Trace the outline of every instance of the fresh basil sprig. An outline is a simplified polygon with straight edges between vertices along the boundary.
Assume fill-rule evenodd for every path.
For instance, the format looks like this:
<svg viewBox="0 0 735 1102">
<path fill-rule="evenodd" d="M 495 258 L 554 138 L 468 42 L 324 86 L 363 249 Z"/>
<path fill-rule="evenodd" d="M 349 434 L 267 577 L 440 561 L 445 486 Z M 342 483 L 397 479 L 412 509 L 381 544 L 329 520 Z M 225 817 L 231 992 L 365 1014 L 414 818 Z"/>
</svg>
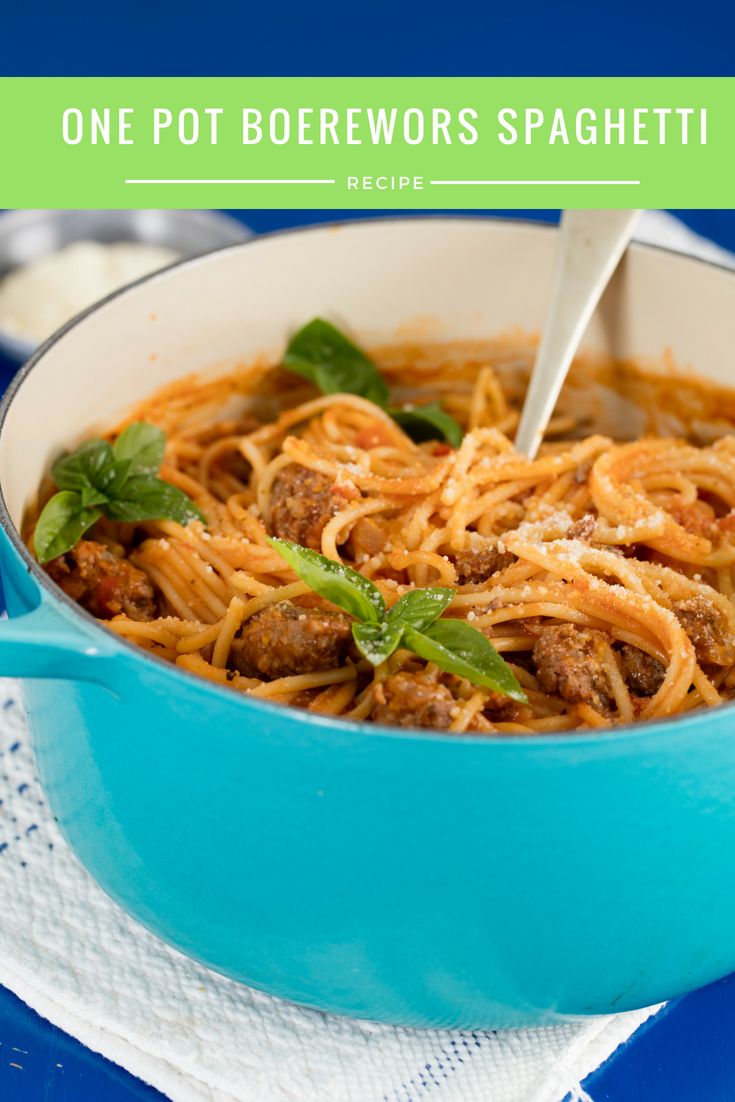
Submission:
<svg viewBox="0 0 735 1102">
<path fill-rule="evenodd" d="M 465 621 L 439 618 L 453 598 L 454 590 L 444 587 L 428 587 L 408 591 L 389 611 L 378 588 L 368 579 L 351 568 L 292 542 L 273 537 L 267 540 L 292 568 L 298 577 L 317 593 L 353 616 L 352 634 L 359 651 L 374 666 L 381 664 L 399 647 L 404 647 L 448 672 L 524 703 L 526 698 L 512 671 L 485 636 Z"/>
<path fill-rule="evenodd" d="M 389 392 L 387 384 L 370 359 L 352 342 L 334 326 L 317 317 L 296 333 L 289 342 L 282 362 L 287 369 L 311 381 L 325 394 L 338 393 L 352 393 L 360 395 L 384 408 L 388 404 Z"/>
<path fill-rule="evenodd" d="M 275 537 L 267 539 L 298 576 L 317 593 L 363 622 L 377 624 L 384 619 L 386 611 L 385 602 L 376 586 L 361 574 L 314 551 L 291 541 Z"/>
<path fill-rule="evenodd" d="M 183 491 L 157 477 L 165 449 L 165 435 L 159 428 L 145 422 L 135 422 L 123 431 L 113 445 L 99 438 L 88 440 L 73 452 L 56 460 L 50 473 L 59 491 L 48 501 L 39 518 L 34 532 L 34 545 L 38 561 L 43 564 L 71 549 L 86 531 L 103 515 L 115 521 L 173 520 L 184 525 L 196 519 L 206 522 L 206 518 L 195 504 Z"/>
<path fill-rule="evenodd" d="M 435 401 L 422 405 L 412 405 L 406 408 L 388 406 L 389 391 L 385 380 L 369 357 L 332 324 L 317 317 L 301 329 L 291 338 L 283 358 L 283 367 L 313 382 L 324 394 L 349 393 L 364 397 L 387 411 L 404 429 L 409 436 L 416 442 L 443 437 L 456 448 L 462 441 L 462 429 L 455 419 Z"/>
<path fill-rule="evenodd" d="M 460 446 L 463 434 L 460 426 L 456 420 L 442 408 L 438 402 L 433 401 L 423 405 L 406 407 L 391 407 L 387 410 L 393 418 L 416 443 L 442 436 L 455 448 Z"/>
</svg>

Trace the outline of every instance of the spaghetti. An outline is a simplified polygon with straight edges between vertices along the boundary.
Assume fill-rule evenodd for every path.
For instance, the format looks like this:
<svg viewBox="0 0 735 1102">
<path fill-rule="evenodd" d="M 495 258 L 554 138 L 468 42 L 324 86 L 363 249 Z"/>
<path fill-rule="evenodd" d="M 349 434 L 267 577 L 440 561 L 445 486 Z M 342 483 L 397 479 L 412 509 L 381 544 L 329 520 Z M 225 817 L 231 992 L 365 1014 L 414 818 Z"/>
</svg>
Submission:
<svg viewBox="0 0 735 1102">
<path fill-rule="evenodd" d="M 731 436 L 733 396 L 710 402 L 708 385 L 681 379 L 677 406 L 655 377 L 618 367 L 628 398 L 645 393 L 647 407 L 635 406 L 647 435 L 622 443 L 591 429 L 610 405 L 585 382 L 590 364 L 574 374 L 538 458 L 527 461 L 511 445 L 533 345 L 520 338 L 513 344 L 391 348 L 376 355 L 396 402 L 440 400 L 466 431 L 459 449 L 436 440 L 415 444 L 386 412 L 361 397 L 345 394 L 318 396 L 311 386 L 277 368 L 259 367 L 211 381 L 184 380 L 159 391 L 132 414 L 163 428 L 168 440 L 161 477 L 187 493 L 205 513 L 207 524 L 99 522 L 90 537 L 140 572 L 154 593 L 155 611 L 140 616 L 128 609 L 105 620 L 111 631 L 185 670 L 245 694 L 331 716 L 468 732 L 537 733 L 608 726 L 665 717 L 730 700 L 735 689 L 735 437 Z M 528 703 L 518 703 L 441 671 L 402 649 L 376 669 L 348 647 L 337 614 L 301 581 L 266 540 L 275 532 L 355 568 L 377 585 L 389 607 L 411 587 L 446 586 L 457 591 L 445 615 L 463 618 L 487 635 L 522 684 Z M 309 657 L 299 670 L 297 641 L 306 629 Z M 611 380 L 610 364 L 600 366 L 598 379 Z"/>
</svg>

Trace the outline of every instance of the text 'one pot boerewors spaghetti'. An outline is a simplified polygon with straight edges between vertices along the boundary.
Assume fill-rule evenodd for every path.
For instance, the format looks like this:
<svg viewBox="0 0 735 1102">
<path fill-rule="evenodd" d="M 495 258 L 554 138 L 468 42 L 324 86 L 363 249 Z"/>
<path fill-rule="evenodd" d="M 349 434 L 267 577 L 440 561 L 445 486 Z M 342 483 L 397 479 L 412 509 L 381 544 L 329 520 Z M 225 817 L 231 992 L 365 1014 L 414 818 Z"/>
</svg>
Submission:
<svg viewBox="0 0 735 1102">
<path fill-rule="evenodd" d="M 675 388 L 623 365 L 598 365 L 596 397 L 589 370 L 574 372 L 538 458 L 529 462 L 511 444 L 533 348 L 530 340 L 383 349 L 372 360 L 330 324 L 317 320 L 295 334 L 279 367 L 255 366 L 212 381 L 181 380 L 146 400 L 120 429 L 57 460 L 27 526 L 27 539 L 53 580 L 112 631 L 180 667 L 250 696 L 355 720 L 460 732 L 540 733 L 632 723 L 722 703 L 735 691 L 735 436 L 735 397 L 681 376 Z M 626 409 L 624 434 L 607 422 L 612 407 Z M 625 439 L 636 420 L 639 439 Z"/>
</svg>

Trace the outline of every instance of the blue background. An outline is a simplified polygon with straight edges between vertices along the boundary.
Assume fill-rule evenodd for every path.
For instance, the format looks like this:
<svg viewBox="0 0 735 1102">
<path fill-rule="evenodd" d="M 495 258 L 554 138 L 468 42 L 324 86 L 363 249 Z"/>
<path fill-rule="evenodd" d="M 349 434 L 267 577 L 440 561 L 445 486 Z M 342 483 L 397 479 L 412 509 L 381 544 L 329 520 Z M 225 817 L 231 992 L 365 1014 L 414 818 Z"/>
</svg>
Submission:
<svg viewBox="0 0 735 1102">
<path fill-rule="evenodd" d="M 0 71 L 6 75 L 524 75 L 731 75 L 735 8 L 729 0 L 708 0 L 695 6 L 671 0 L 632 0 L 541 3 L 537 0 L 503 3 L 479 0 L 441 5 L 419 0 L 374 0 L 360 4 L 346 0 L 311 3 L 225 3 L 215 0 L 205 6 L 129 0 L 124 4 L 16 3 L 3 5 L 0 21 Z"/>
<path fill-rule="evenodd" d="M 384 217 L 394 214 L 406 217 L 408 211 L 367 211 L 347 212 L 335 210 L 227 210 L 228 213 L 244 220 L 255 232 L 266 232 L 307 223 L 322 222 L 342 217 Z M 696 232 L 715 241 L 724 247 L 735 251 L 735 209 L 722 210 L 676 210 L 672 212 Z M 473 213 L 535 219 L 547 221 L 558 221 L 559 210 L 516 209 L 512 211 L 482 209 L 482 210 L 462 212 L 469 215 Z"/>
<path fill-rule="evenodd" d="M 733 75 L 735 4 L 721 0 L 693 6 L 654 0 L 586 3 L 453 3 L 451 7 L 412 2 L 288 4 L 209 3 L 205 6 L 130 1 L 123 5 L 33 3 L 6 5 L 0 10 L 0 75 L 427 75 Z M 597 1102 L 728 1102 L 735 1099 L 735 980 L 728 979 L 672 1004 L 585 1084 Z M 4 1102 L 88 1102 L 161 1099 L 159 1095 L 40 1020 L 9 993 L 0 990 L 0 1099 Z M 734 212 L 681 211 L 690 226 L 735 250 Z M 249 211 L 247 219 L 257 231 L 327 217 L 330 212 Z"/>
</svg>

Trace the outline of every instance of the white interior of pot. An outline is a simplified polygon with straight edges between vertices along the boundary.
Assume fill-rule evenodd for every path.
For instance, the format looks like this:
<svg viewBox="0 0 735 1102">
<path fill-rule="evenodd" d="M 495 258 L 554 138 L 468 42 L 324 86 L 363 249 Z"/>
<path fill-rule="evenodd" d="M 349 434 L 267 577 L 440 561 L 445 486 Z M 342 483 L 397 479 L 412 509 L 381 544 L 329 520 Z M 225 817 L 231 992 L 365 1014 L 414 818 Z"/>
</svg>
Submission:
<svg viewBox="0 0 735 1102">
<path fill-rule="evenodd" d="M 218 371 L 265 354 L 278 358 L 289 333 L 317 314 L 347 327 L 367 344 L 414 336 L 427 339 L 486 338 L 515 326 L 536 331 L 542 323 L 550 284 L 556 233 L 543 226 L 456 218 L 368 222 L 281 235 L 221 252 L 161 274 L 119 295 L 75 325 L 47 349 L 16 393 L 0 437 L 0 481 L 13 522 L 18 524 L 52 458 L 91 429 L 114 422 L 129 406 L 166 382 L 192 372 Z M 585 347 L 618 357 L 657 357 L 670 349 L 677 364 L 722 383 L 735 382 L 729 354 L 735 343 L 735 275 L 699 262 L 637 245 L 630 250 L 587 333 Z"/>
</svg>

